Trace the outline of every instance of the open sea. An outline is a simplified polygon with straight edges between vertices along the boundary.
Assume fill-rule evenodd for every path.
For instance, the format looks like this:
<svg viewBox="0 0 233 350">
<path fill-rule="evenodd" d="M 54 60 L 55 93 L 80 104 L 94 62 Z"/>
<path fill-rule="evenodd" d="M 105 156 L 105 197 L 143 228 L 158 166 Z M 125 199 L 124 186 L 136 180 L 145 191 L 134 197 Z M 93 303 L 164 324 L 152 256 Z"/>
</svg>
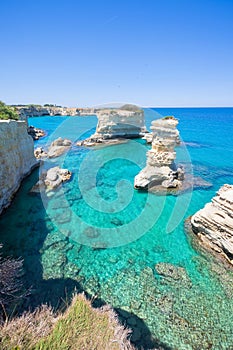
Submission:
<svg viewBox="0 0 233 350">
<path fill-rule="evenodd" d="M 24 180 L 11 205 L 0 217 L 0 241 L 4 255 L 24 258 L 24 278 L 26 287 L 30 289 L 30 294 L 22 306 L 25 310 L 34 308 L 42 303 L 48 303 L 58 309 L 62 300 L 68 300 L 74 290 L 84 291 L 94 299 L 94 305 L 111 304 L 119 315 L 121 322 L 132 329 L 131 339 L 137 349 L 177 349 L 182 350 L 233 349 L 233 273 L 200 248 L 193 237 L 186 232 L 184 226 L 185 220 L 210 201 L 220 187 L 226 183 L 233 184 L 233 108 L 154 108 L 145 110 L 146 124 L 149 129 L 152 120 L 169 115 L 175 116 L 179 121 L 178 127 L 183 144 L 177 148 L 177 162 L 185 165 L 190 173 L 202 180 L 197 187 L 177 196 L 160 196 L 134 190 L 133 186 L 134 178 L 146 164 L 146 153 L 150 147 L 142 140 L 132 140 L 123 144 L 89 149 L 75 145 L 76 141 L 84 139 L 94 133 L 97 121 L 96 116 L 76 117 L 37 117 L 29 119 L 29 124 L 44 129 L 48 134 L 34 145 L 44 147 L 59 136 L 70 139 L 74 142 L 72 149 L 64 156 L 46 163 Z M 43 168 L 58 165 L 72 171 L 72 179 L 49 197 L 29 192 Z"/>
</svg>

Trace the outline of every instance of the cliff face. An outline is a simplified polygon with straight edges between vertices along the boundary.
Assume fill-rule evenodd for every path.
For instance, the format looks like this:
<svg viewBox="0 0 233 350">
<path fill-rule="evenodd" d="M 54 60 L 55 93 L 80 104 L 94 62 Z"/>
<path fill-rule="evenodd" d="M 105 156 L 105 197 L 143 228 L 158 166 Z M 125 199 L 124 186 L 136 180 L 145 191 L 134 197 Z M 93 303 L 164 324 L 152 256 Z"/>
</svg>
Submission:
<svg viewBox="0 0 233 350">
<path fill-rule="evenodd" d="M 197 234 L 203 244 L 224 256 L 233 264 L 233 185 L 223 185 L 220 189 L 210 203 L 206 204 L 204 208 L 198 211 L 191 219 L 191 224 L 193 232 Z"/>
<path fill-rule="evenodd" d="M 95 114 L 96 110 L 92 108 L 82 108 L 82 109 L 66 107 L 53 107 L 33 106 L 25 106 L 21 107 L 16 107 L 17 110 L 22 120 L 26 117 L 41 116 L 47 115 L 52 116 L 59 116 L 57 115 L 64 116 L 68 116 L 87 115 L 91 115 Z"/>
<path fill-rule="evenodd" d="M 91 139 L 95 140 L 100 143 L 102 139 L 103 140 L 118 138 L 134 138 L 143 136 L 146 131 L 145 124 L 144 115 L 144 111 L 132 111 L 116 109 L 116 110 L 111 109 L 109 110 L 105 109 L 97 113 L 98 121 L 95 134 L 91 136 Z"/>
<path fill-rule="evenodd" d="M 12 197 L 19 187 L 22 179 L 26 176 L 37 163 L 34 153 L 34 146 L 32 137 L 28 135 L 27 130 L 26 123 L 21 121 L 0 120 L 0 212 L 10 204 Z"/>
<path fill-rule="evenodd" d="M 146 166 L 135 178 L 134 185 L 136 189 L 156 189 L 161 190 L 171 188 L 179 188 L 183 179 L 183 170 L 179 168 L 177 170 L 174 161 L 176 157 L 175 147 L 179 142 L 179 133 L 176 127 L 179 122 L 174 118 L 165 119 L 166 118 L 153 121 L 151 126 L 152 134 L 152 149 L 147 152 L 147 162 Z"/>
</svg>

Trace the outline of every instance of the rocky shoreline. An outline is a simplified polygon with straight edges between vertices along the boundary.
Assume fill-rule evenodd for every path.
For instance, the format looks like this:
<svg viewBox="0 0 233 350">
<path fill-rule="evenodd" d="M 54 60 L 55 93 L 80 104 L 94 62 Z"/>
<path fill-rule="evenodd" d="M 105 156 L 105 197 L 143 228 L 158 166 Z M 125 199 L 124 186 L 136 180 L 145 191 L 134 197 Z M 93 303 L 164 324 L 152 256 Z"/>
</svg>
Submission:
<svg viewBox="0 0 233 350">
<path fill-rule="evenodd" d="M 77 116 L 94 115 L 98 110 L 99 109 L 91 108 L 83 108 L 55 106 L 47 106 L 28 105 L 24 106 L 15 106 L 16 109 L 20 117 L 20 118 L 24 119 L 28 117 L 45 116 Z"/>
<path fill-rule="evenodd" d="M 34 146 L 32 137 L 28 135 L 26 123 L 22 121 L 4 120 L 0 120 L 0 132 L 1 136 L 0 141 L 0 156 L 1 160 L 0 175 L 0 213 L 11 204 L 12 198 L 19 188 L 22 180 L 36 167 L 40 165 L 34 155 Z"/>
<path fill-rule="evenodd" d="M 194 234 L 196 234 L 201 245 L 207 249 L 211 251 L 217 256 L 224 258 L 233 266 L 233 185 L 226 184 L 220 188 L 215 197 L 213 197 L 211 202 L 206 204 L 204 208 L 195 213 L 190 219 L 191 228 Z"/>
</svg>

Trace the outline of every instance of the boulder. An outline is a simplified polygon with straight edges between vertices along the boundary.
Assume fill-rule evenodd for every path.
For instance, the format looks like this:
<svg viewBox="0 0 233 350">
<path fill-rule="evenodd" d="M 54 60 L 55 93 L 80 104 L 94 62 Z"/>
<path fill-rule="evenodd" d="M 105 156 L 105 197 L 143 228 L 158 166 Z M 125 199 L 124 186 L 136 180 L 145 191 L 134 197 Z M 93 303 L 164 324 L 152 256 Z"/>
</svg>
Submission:
<svg viewBox="0 0 233 350">
<path fill-rule="evenodd" d="M 62 139 L 60 136 L 59 138 L 54 141 L 53 141 L 48 150 L 47 154 L 48 158 L 55 158 L 60 156 L 66 152 L 71 148 L 72 144 L 72 142 L 71 141 L 67 139 Z"/>
<path fill-rule="evenodd" d="M 41 191 L 47 191 L 45 192 L 51 191 L 59 187 L 62 183 L 67 181 L 70 180 L 71 176 L 72 176 L 71 172 L 67 169 L 61 169 L 59 166 L 51 168 L 50 169 L 41 173 L 39 181 L 34 185 L 30 192 L 35 192 L 37 193 Z"/>
</svg>

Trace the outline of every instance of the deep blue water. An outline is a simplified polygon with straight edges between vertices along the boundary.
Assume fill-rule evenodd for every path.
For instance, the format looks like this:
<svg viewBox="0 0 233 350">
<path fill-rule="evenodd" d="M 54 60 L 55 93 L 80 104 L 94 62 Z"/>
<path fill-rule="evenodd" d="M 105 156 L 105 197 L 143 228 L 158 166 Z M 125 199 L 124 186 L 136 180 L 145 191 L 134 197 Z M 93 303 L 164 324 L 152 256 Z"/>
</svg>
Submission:
<svg viewBox="0 0 233 350">
<path fill-rule="evenodd" d="M 44 117 L 30 118 L 30 124 L 45 129 L 48 135 L 36 142 L 35 146 L 43 146 L 60 136 L 72 139 L 74 146 L 66 156 L 53 162 L 69 169 L 72 173 L 71 181 L 63 185 L 62 190 L 47 199 L 28 192 L 38 178 L 37 170 L 25 180 L 12 205 L 0 218 L 1 241 L 4 245 L 4 252 L 16 257 L 23 256 L 27 283 L 34 288 L 29 303 L 51 302 L 63 292 L 67 282 L 71 287 L 76 283 L 79 288 L 120 310 L 126 324 L 129 319 L 126 315 L 135 315 L 136 324 L 130 325 L 134 330 L 134 338 L 136 345 L 149 349 L 161 343 L 171 349 L 233 349 L 233 293 L 232 274 L 207 255 L 192 247 L 190 238 L 184 230 L 184 220 L 204 206 L 214 195 L 221 185 L 233 182 L 233 108 L 172 108 L 170 109 L 145 109 L 146 121 L 148 129 L 152 120 L 167 115 L 173 115 L 180 120 L 178 127 L 182 141 L 187 145 L 177 148 L 177 160 L 190 165 L 193 173 L 213 185 L 209 188 L 198 188 L 178 196 L 159 196 L 138 192 L 133 189 L 134 177 L 146 163 L 146 152 L 150 147 L 140 140 L 132 140 L 125 144 L 95 149 L 86 149 L 75 145 L 76 140 L 83 139 L 94 133 L 97 117 Z M 175 280 L 159 276 L 154 265 L 162 262 L 169 263 L 183 268 L 181 276 Z M 154 337 L 154 343 L 150 340 L 149 333 Z"/>
</svg>

